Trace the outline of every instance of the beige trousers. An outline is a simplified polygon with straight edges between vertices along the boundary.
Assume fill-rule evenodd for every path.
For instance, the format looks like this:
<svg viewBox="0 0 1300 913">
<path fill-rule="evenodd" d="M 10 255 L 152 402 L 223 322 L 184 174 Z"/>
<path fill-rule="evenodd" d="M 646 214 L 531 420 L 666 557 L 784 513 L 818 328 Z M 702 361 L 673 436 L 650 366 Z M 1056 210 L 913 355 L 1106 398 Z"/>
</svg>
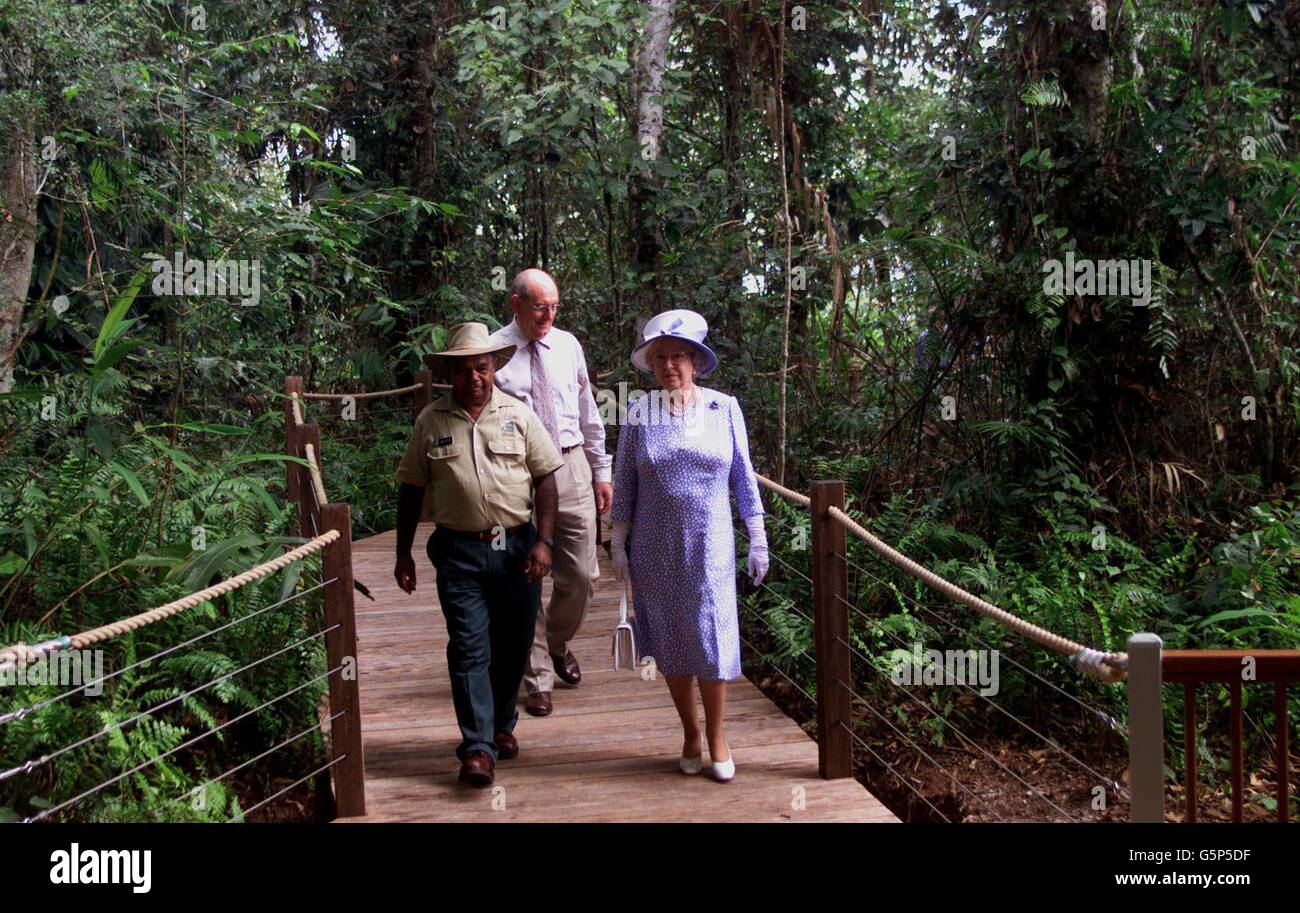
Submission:
<svg viewBox="0 0 1300 913">
<path fill-rule="evenodd" d="M 558 499 L 557 516 L 552 555 L 553 590 L 548 605 L 539 607 L 533 645 L 524 677 L 524 686 L 528 694 L 553 691 L 556 676 L 550 654 L 563 654 L 580 627 L 590 602 L 594 584 L 599 576 L 597 560 L 597 521 L 591 469 L 582 447 L 577 447 L 562 455 L 566 464 L 555 472 Z"/>
</svg>

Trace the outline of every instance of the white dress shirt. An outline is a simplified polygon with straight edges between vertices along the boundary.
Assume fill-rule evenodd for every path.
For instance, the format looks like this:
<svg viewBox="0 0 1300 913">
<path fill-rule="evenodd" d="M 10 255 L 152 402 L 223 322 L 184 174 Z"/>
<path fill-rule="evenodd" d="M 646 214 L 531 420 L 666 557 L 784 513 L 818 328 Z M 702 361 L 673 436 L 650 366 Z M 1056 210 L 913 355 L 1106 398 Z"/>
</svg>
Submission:
<svg viewBox="0 0 1300 913">
<path fill-rule="evenodd" d="M 553 392 L 559 447 L 566 448 L 582 443 L 595 482 L 610 482 L 612 458 L 605 450 L 605 430 L 589 379 L 585 357 L 581 344 L 573 334 L 553 326 L 537 344 Z M 513 318 L 509 324 L 492 334 L 490 340 L 495 344 L 515 344 L 516 350 L 509 362 L 495 372 L 495 384 L 509 394 L 521 400 L 536 411 L 532 396 L 530 340 Z"/>
</svg>

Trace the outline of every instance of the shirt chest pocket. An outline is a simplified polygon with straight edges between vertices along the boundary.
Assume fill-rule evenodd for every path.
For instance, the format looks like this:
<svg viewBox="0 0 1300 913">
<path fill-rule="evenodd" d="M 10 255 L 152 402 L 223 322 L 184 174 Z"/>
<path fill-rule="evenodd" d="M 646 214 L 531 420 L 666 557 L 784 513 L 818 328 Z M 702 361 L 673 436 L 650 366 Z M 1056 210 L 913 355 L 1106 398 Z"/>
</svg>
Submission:
<svg viewBox="0 0 1300 913">
<path fill-rule="evenodd" d="M 461 444 L 448 441 L 444 442 L 445 439 L 436 439 L 430 443 L 426 456 L 436 466 L 446 467 L 458 457 L 462 455 L 463 449 Z"/>
<path fill-rule="evenodd" d="M 523 438 L 513 435 L 504 435 L 494 439 L 490 439 L 487 443 L 488 450 L 493 454 L 494 458 L 509 466 L 523 460 L 525 453 Z"/>
</svg>

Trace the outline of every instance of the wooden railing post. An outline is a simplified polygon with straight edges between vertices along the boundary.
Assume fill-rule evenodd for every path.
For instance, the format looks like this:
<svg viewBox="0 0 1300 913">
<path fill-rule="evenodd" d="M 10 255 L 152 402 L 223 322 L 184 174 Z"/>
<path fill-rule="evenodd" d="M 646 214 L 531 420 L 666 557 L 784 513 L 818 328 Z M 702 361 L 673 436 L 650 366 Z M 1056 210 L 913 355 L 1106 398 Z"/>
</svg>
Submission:
<svg viewBox="0 0 1300 913">
<path fill-rule="evenodd" d="M 334 765 L 334 780 L 339 818 L 365 815 L 365 784 L 359 694 L 350 519 L 349 505 L 332 503 L 321 506 L 322 532 L 331 529 L 339 531 L 339 538 L 322 550 L 322 572 L 324 580 L 337 579 L 324 588 L 325 620 L 327 627 L 339 626 L 325 635 L 329 669 L 343 668 L 328 678 L 331 716 L 342 713 L 333 720 L 331 727 L 332 747 L 336 757 L 346 755 L 344 760 Z"/>
<path fill-rule="evenodd" d="M 310 470 L 307 466 L 298 466 L 299 474 L 299 499 L 302 535 L 307 538 L 314 537 L 324 531 L 316 503 L 317 499 Z M 318 463 L 321 459 L 320 446 L 320 433 L 318 424 L 313 423 L 301 425 L 298 456 L 306 460 L 306 445 L 311 444 L 316 455 Z M 323 509 L 324 505 L 318 505 Z"/>
<path fill-rule="evenodd" d="M 301 456 L 303 451 L 298 428 L 294 420 L 292 394 L 304 392 L 302 376 L 287 376 L 284 387 L 285 397 L 284 403 L 285 419 L 285 453 L 290 456 Z M 300 477 L 299 473 L 300 467 L 293 463 L 286 463 L 286 499 L 288 503 L 301 505 L 300 497 L 301 493 L 299 485 Z M 309 531 L 311 527 L 301 527 L 301 506 L 297 534 L 304 537 Z"/>
<path fill-rule="evenodd" d="M 433 389 L 432 384 L 433 380 L 431 371 L 427 369 L 415 372 L 414 381 L 421 385 L 421 389 L 415 391 L 413 398 L 413 406 L 412 421 L 414 422 L 424 408 L 432 401 Z"/>
<path fill-rule="evenodd" d="M 1128 670 L 1127 682 L 1129 707 L 1128 724 L 1130 791 L 1130 821 L 1142 823 L 1160 823 L 1164 821 L 1164 760 L 1163 742 L 1164 732 L 1162 686 L 1162 641 L 1156 634 L 1136 633 L 1127 640 Z"/>
<path fill-rule="evenodd" d="M 421 384 L 421 389 L 416 391 L 414 397 L 412 420 L 413 424 L 426 406 L 432 402 L 434 394 L 433 383 L 433 374 L 431 370 L 426 369 L 416 372 L 415 381 Z M 419 522 L 424 522 L 428 520 L 432 504 L 432 487 L 426 487 L 419 518 Z"/>
<path fill-rule="evenodd" d="M 811 562 L 814 596 L 814 634 L 816 661 L 819 774 L 824 779 L 849 777 L 853 775 L 851 697 L 852 675 L 848 643 L 847 566 L 840 556 L 845 555 L 845 529 L 828 514 L 828 507 L 844 508 L 844 482 L 837 480 L 819 480 L 811 483 L 812 556 Z"/>
</svg>

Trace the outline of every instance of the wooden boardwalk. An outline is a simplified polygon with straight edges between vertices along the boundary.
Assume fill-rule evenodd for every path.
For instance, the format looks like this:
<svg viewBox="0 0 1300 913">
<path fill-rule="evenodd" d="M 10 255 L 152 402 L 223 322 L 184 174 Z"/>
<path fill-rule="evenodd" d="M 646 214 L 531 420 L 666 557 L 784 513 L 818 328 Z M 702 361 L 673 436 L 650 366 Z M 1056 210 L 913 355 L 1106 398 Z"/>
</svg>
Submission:
<svg viewBox="0 0 1300 913">
<path fill-rule="evenodd" d="M 394 531 L 354 542 L 354 577 L 371 591 L 375 602 L 357 594 L 358 665 L 366 773 L 367 816 L 346 821 L 454 822 L 685 822 L 783 821 L 894 822 L 898 819 L 853 778 L 824 781 L 817 776 L 817 744 L 745 678 L 728 684 L 727 735 L 738 769 L 734 781 L 717 784 L 706 771 L 692 778 L 676 770 L 682 734 L 665 682 L 611 669 L 610 642 L 618 611 L 618 590 L 602 548 L 600 555 L 602 576 L 581 632 L 571 646 L 583 669 L 583 681 L 577 689 L 557 685 L 552 716 L 536 719 L 520 710 L 518 759 L 497 763 L 495 787 L 479 791 L 458 784 L 454 749 L 459 740 L 445 658 L 446 632 L 436 593 L 435 574 L 423 552 L 432 524 L 422 524 L 416 538 L 417 590 L 408 596 L 393 581 Z M 543 598 L 549 598 L 550 578 L 545 580 Z"/>
</svg>

